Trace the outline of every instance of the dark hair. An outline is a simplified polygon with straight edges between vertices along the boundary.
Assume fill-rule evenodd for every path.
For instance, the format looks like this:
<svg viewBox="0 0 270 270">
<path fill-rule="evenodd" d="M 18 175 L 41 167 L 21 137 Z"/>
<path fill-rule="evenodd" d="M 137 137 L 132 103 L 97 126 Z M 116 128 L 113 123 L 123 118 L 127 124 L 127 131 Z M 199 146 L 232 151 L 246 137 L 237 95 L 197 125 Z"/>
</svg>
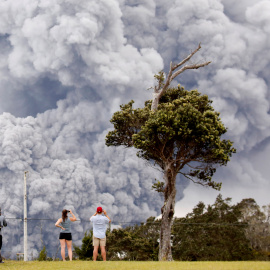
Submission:
<svg viewBox="0 0 270 270">
<path fill-rule="evenodd" d="M 62 212 L 62 219 L 64 223 L 67 218 L 67 214 L 68 212 L 65 208 Z"/>
</svg>

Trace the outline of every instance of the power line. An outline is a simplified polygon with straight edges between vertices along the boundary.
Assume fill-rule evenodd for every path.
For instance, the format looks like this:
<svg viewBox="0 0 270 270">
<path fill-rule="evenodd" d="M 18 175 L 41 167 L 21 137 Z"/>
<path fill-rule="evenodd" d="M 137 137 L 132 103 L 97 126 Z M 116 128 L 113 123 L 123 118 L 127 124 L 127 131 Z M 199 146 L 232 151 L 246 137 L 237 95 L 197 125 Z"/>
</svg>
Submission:
<svg viewBox="0 0 270 270">
<path fill-rule="evenodd" d="M 186 222 L 175 222 L 174 221 L 173 226 L 178 225 L 198 225 L 225 226 L 246 226 L 249 224 L 247 223 L 212 223 L 202 222 L 198 223 Z M 133 222 L 119 221 L 112 221 L 111 223 L 112 225 L 116 225 L 133 224 L 138 226 L 141 225 L 160 225 L 157 221 L 155 222 L 135 221 Z M 27 218 L 28 221 L 32 221 L 30 220 L 36 221 L 38 220 L 43 221 L 41 220 L 48 221 L 54 221 L 57 219 L 43 218 Z M 81 219 L 79 220 L 74 221 L 77 222 L 86 222 L 90 223 L 90 220 L 88 219 Z M 16 220 L 23 220 L 23 218 L 7 218 L 5 219 Z"/>
</svg>

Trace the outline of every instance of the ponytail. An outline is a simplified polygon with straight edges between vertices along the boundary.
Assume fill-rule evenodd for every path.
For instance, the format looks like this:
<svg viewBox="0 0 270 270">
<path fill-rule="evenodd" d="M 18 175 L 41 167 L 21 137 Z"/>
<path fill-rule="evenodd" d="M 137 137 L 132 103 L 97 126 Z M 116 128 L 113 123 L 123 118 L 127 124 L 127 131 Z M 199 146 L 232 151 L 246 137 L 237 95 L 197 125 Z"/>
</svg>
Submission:
<svg viewBox="0 0 270 270">
<path fill-rule="evenodd" d="M 62 219 L 64 223 L 67 218 L 67 214 L 68 212 L 65 208 L 62 212 Z"/>
</svg>

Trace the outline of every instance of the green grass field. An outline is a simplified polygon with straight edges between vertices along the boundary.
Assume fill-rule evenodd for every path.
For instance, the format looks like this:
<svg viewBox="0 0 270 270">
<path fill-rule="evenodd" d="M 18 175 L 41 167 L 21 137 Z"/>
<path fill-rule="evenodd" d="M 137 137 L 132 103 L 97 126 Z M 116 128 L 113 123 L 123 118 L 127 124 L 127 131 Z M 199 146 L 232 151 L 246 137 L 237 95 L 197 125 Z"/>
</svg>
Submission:
<svg viewBox="0 0 270 270">
<path fill-rule="evenodd" d="M 32 270 L 36 270 L 65 269 L 100 270 L 110 270 L 114 269 L 121 270 L 186 270 L 270 270 L 270 262 L 118 262 L 103 262 L 81 261 L 71 261 L 61 262 L 63 261 L 47 262 L 31 261 L 27 262 L 19 261 L 7 261 L 0 265 L 0 269 L 21 270 L 27 269 Z"/>
</svg>

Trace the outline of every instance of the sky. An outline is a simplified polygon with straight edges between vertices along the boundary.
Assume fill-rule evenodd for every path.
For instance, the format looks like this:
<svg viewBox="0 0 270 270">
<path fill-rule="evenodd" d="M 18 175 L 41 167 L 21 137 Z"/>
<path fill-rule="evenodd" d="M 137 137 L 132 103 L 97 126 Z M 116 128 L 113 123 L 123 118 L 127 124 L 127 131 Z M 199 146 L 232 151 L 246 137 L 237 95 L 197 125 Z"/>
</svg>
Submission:
<svg viewBox="0 0 270 270">
<path fill-rule="evenodd" d="M 239 202 L 244 198 L 253 198 L 261 205 L 269 204 L 270 182 L 268 178 L 269 173 L 270 125 L 269 109 L 270 95 L 269 87 L 270 57 L 270 0 L 174 0 L 170 1 L 152 0 L 22 0 L 18 1 L 0 0 L 0 185 L 0 204 L 5 215 L 10 218 L 23 217 L 23 172 L 28 170 L 28 216 L 59 219 L 62 208 L 72 208 L 78 218 L 86 220 L 93 214 L 97 206 L 102 205 L 115 223 L 145 221 L 148 216 L 159 216 L 163 198 L 151 188 L 155 179 L 162 179 L 162 174 L 137 158 L 135 149 L 111 148 L 105 147 L 105 136 L 112 127 L 109 120 L 119 107 L 133 99 L 137 107 L 143 106 L 145 101 L 152 98 L 151 90 L 146 90 L 155 85 L 154 75 L 161 70 L 168 72 L 170 62 L 178 63 L 201 43 L 202 48 L 194 57 L 193 62 L 212 61 L 209 66 L 196 70 L 187 70 L 175 80 L 188 90 L 197 89 L 203 94 L 207 94 L 228 130 L 225 138 L 232 140 L 237 151 L 227 166 L 218 169 L 213 179 L 223 184 L 220 192 L 195 185 L 179 177 L 177 181 L 177 193 L 176 216 L 184 216 L 200 201 L 212 204 L 219 193 L 224 197 L 231 197 L 234 203 Z M 79 234 L 87 229 L 88 223 L 81 223 L 74 228 L 74 232 Z M 35 237 L 29 240 L 32 250 L 38 250 L 40 245 Z M 54 236 L 50 235 L 47 240 L 52 242 Z"/>
</svg>

